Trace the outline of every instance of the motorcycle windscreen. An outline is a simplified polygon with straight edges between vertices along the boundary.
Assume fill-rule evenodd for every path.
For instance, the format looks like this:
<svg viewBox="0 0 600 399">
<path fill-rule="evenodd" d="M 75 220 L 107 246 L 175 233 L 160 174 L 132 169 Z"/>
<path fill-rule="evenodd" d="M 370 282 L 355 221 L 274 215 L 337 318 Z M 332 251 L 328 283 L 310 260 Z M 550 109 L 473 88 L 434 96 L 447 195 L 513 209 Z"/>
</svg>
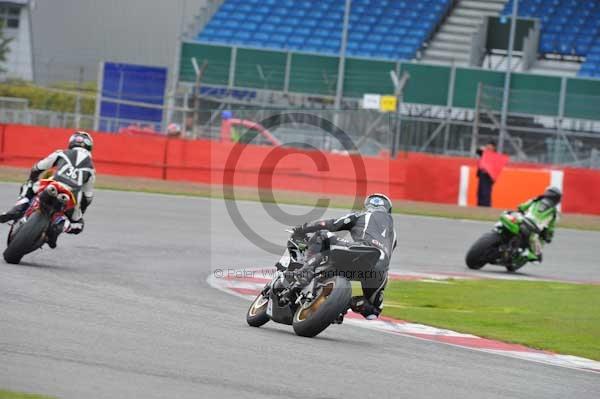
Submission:
<svg viewBox="0 0 600 399">
<path fill-rule="evenodd" d="M 365 273 L 373 270 L 375 266 L 382 256 L 382 252 L 377 248 L 365 246 L 356 246 L 344 247 L 332 246 L 330 250 L 327 254 L 329 260 L 327 269 L 333 269 L 343 275 L 352 280 L 360 280 Z"/>
</svg>

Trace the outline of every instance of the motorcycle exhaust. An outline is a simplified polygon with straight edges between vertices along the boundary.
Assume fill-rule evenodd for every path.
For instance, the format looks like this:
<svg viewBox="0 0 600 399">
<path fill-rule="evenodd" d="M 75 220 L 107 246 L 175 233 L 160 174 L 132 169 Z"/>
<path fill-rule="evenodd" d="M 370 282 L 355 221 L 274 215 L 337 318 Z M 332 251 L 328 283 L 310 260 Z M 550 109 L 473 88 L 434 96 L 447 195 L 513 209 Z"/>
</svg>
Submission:
<svg viewBox="0 0 600 399">
<path fill-rule="evenodd" d="M 57 198 L 61 203 L 65 204 L 69 201 L 69 197 L 68 195 L 64 193 L 59 193 L 61 194 L 58 194 Z"/>
<path fill-rule="evenodd" d="M 52 197 L 56 197 L 58 193 L 58 191 L 55 186 L 51 185 L 48 185 L 46 189 L 47 194 Z"/>
</svg>

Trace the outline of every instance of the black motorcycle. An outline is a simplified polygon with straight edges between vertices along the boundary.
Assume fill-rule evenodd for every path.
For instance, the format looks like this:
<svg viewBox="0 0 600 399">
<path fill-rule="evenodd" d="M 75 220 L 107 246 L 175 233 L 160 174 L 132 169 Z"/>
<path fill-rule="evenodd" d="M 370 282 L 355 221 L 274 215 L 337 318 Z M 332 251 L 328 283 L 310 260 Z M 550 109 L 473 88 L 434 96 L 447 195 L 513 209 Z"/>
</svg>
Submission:
<svg viewBox="0 0 600 399">
<path fill-rule="evenodd" d="M 377 248 L 357 245 L 348 247 L 331 245 L 329 250 L 323 252 L 320 262 L 312 267 L 313 274 L 309 281 L 304 281 L 296 271 L 304 265 L 308 237 L 300 238 L 292 236 L 288 240 L 285 253 L 276 265 L 277 269 L 274 277 L 254 300 L 247 313 L 247 322 L 250 326 L 259 327 L 271 320 L 275 322 L 292 326 L 297 335 L 308 337 L 316 336 L 332 324 L 341 323 L 343 316 L 350 307 L 352 295 L 351 280 L 358 281 L 360 276 L 371 271 L 381 256 L 381 252 Z"/>
</svg>

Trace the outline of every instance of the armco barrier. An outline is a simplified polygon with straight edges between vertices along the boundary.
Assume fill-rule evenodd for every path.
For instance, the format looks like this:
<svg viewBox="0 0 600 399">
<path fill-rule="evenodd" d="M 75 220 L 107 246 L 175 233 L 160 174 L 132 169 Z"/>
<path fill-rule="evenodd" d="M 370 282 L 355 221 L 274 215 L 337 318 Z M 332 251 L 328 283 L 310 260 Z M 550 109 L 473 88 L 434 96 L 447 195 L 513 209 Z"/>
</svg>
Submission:
<svg viewBox="0 0 600 399">
<path fill-rule="evenodd" d="M 469 168 L 467 176 L 470 182 L 465 198 L 473 205 L 475 181 L 474 174 L 476 161 L 470 158 L 448 157 L 417 153 L 400 154 L 395 160 L 364 157 L 356 159 L 345 155 L 305 151 L 289 148 L 247 145 L 243 146 L 213 141 L 189 141 L 158 136 L 154 137 L 119 134 L 93 133 L 95 142 L 94 159 L 98 173 L 125 176 L 132 176 L 220 185 L 229 183 L 237 186 L 256 187 L 351 196 L 361 191 L 387 193 L 393 198 L 451 204 L 457 203 L 463 166 Z M 0 125 L 0 164 L 14 166 L 29 167 L 36 161 L 58 148 L 63 148 L 72 130 L 16 125 Z M 495 206 L 511 207 L 520 201 L 539 192 L 553 177 L 547 172 L 534 171 L 550 167 L 512 164 L 508 167 L 497 183 L 494 196 Z M 564 193 L 563 212 L 600 214 L 600 171 L 567 168 L 562 172 Z M 355 165 L 364 163 L 364 174 L 355 172 Z M 239 156 L 235 164 L 231 157 L 239 151 Z"/>
</svg>

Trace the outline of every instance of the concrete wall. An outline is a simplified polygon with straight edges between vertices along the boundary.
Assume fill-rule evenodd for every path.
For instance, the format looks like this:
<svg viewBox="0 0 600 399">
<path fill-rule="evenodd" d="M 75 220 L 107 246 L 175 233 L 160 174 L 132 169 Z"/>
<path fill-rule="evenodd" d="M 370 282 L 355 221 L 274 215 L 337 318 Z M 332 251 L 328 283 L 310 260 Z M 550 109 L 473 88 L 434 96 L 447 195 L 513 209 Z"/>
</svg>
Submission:
<svg viewBox="0 0 600 399">
<path fill-rule="evenodd" d="M 19 27 L 15 28 L 3 27 L 4 37 L 13 39 L 9 45 L 9 52 L 6 58 L 6 63 L 2 66 L 6 69 L 6 73 L 2 74 L 2 78 L 15 78 L 29 80 L 33 80 L 33 69 L 30 15 L 28 7 L 22 4 L 19 19 Z"/>
<path fill-rule="evenodd" d="M 32 12 L 33 24 L 33 39 L 36 82 L 47 83 L 54 81 L 77 80 L 80 67 L 84 67 L 84 80 L 95 80 L 97 76 L 97 65 L 102 60 L 172 67 L 175 58 L 179 34 L 188 27 L 207 0 L 45 0 L 36 2 Z"/>
</svg>

